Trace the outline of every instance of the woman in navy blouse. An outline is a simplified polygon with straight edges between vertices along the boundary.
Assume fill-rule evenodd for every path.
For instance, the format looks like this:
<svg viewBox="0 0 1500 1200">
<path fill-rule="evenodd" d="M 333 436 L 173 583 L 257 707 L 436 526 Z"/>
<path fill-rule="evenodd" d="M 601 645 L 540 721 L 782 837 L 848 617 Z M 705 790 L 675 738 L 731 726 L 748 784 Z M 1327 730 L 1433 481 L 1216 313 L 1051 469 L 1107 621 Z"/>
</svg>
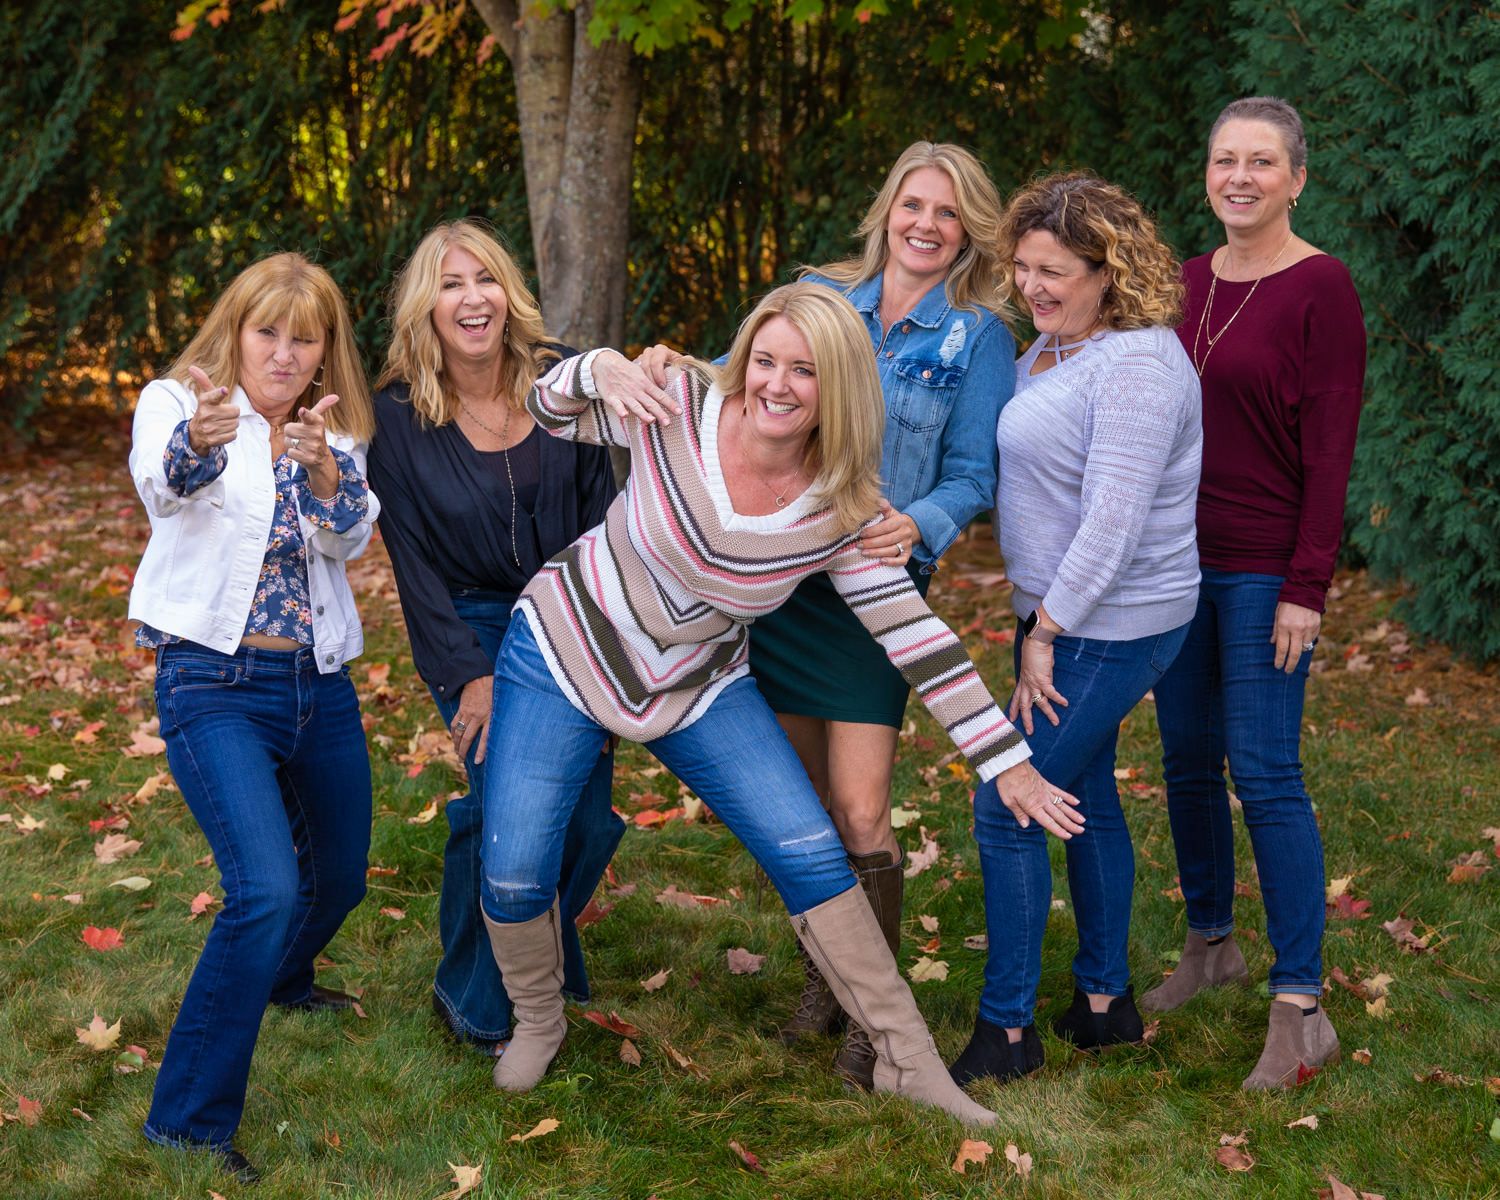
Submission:
<svg viewBox="0 0 1500 1200">
<path fill-rule="evenodd" d="M 343 298 L 328 273 L 295 253 L 260 260 L 233 281 L 167 375 L 147 385 L 136 407 L 130 468 L 150 518 L 151 536 L 129 599 L 139 645 L 156 649 L 156 700 L 171 773 L 212 848 L 225 896 L 168 1039 L 144 1132 L 154 1143 L 212 1151 L 241 1182 L 259 1177 L 231 1142 L 243 1112 L 251 1057 L 267 1003 L 304 1011 L 347 1008 L 353 998 L 314 983 L 314 961 L 364 894 L 371 819 L 370 772 L 357 698 L 344 664 L 362 651 L 362 633 L 343 565 L 366 547 L 379 508 L 364 478 L 364 449 L 373 429 L 369 397 Z"/>
<path fill-rule="evenodd" d="M 493 1052 L 511 1035 L 512 1015 L 479 908 L 485 747 L 495 659 L 517 595 L 543 563 L 601 520 L 616 491 L 607 451 L 544 436 L 522 403 L 536 377 L 561 354 L 545 337 L 540 311 L 514 262 L 491 231 L 475 220 L 438 225 L 424 237 L 396 281 L 392 299 L 392 339 L 374 403 L 377 434 L 370 452 L 371 478 L 384 503 L 380 526 L 394 569 L 417 672 L 427 684 L 468 773 L 470 793 L 445 805 L 449 828 L 440 901 L 441 956 L 433 986 L 433 1009 L 454 1036 Z M 560 894 L 565 914 L 566 991 L 586 999 L 587 980 L 573 918 L 586 906 L 624 831 L 610 804 L 613 753 L 601 740 L 599 760 L 568 830 Z"/>
</svg>

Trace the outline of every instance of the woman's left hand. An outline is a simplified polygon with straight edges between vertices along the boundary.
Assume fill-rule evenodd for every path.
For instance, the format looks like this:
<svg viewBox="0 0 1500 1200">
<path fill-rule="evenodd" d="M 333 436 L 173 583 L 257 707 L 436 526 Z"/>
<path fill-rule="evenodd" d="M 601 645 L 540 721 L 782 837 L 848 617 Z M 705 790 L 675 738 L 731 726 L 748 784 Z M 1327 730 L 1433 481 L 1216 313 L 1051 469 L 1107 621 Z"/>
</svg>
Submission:
<svg viewBox="0 0 1500 1200">
<path fill-rule="evenodd" d="M 1303 654 L 1312 650 L 1318 636 L 1321 624 L 1321 614 L 1311 609 L 1287 602 L 1279 602 L 1276 608 L 1271 641 L 1275 647 L 1274 667 L 1289 674 L 1295 672 Z"/>
<path fill-rule="evenodd" d="M 1014 724 L 1020 717 L 1026 736 L 1034 732 L 1032 707 L 1039 708 L 1053 726 L 1059 725 L 1059 718 L 1054 709 L 1054 704 L 1067 707 L 1069 702 L 1053 685 L 1054 645 L 1036 642 L 1033 638 L 1025 638 L 1021 648 L 1021 662 L 1016 688 L 1011 699 L 1008 712 L 1009 718 Z"/>
<path fill-rule="evenodd" d="M 633 360 L 648 376 L 657 387 L 664 388 L 667 383 L 667 372 L 670 367 L 682 359 L 683 355 L 673 347 L 659 343 L 644 350 Z"/>
<path fill-rule="evenodd" d="M 282 430 L 286 456 L 306 468 L 313 494 L 323 500 L 331 499 L 337 492 L 340 476 L 338 465 L 327 443 L 324 414 L 340 399 L 335 393 L 322 398 L 311 409 L 303 408 L 298 411 L 298 420 L 287 423 Z"/>
<path fill-rule="evenodd" d="M 904 566 L 911 558 L 915 545 L 921 541 L 921 533 L 915 521 L 907 515 L 894 509 L 886 499 L 880 498 L 881 519 L 875 524 L 866 528 L 860 536 L 860 552 L 868 558 L 884 560 L 894 566 Z"/>
</svg>

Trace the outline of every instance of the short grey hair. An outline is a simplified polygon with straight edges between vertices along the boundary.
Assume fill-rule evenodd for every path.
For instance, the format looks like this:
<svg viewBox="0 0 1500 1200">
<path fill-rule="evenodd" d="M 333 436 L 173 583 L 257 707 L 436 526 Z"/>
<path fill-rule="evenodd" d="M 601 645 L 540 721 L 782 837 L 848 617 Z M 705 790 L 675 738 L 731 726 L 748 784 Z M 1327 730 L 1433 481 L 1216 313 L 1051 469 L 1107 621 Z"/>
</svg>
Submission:
<svg viewBox="0 0 1500 1200">
<path fill-rule="evenodd" d="M 1236 119 L 1262 121 L 1274 126 L 1279 133 L 1294 172 L 1305 167 L 1307 159 L 1307 146 L 1303 123 L 1296 109 L 1282 98 L 1267 96 L 1256 96 L 1238 99 L 1225 106 L 1213 124 L 1209 139 L 1208 153 L 1212 154 L 1212 147 L 1222 127 L 1229 121 Z"/>
</svg>

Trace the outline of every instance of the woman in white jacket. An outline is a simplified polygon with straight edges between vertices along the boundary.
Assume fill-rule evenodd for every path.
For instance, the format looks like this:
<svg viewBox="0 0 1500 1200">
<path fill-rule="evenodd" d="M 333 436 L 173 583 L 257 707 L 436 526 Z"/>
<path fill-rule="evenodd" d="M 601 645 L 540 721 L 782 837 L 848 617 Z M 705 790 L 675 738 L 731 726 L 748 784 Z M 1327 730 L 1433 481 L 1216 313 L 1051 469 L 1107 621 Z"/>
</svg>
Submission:
<svg viewBox="0 0 1500 1200">
<path fill-rule="evenodd" d="M 368 544 L 379 507 L 365 480 L 365 448 L 373 428 L 371 404 L 343 297 L 328 273 L 297 254 L 283 253 L 259 261 L 233 280 L 167 376 L 146 386 L 136 407 L 130 463 L 133 480 L 150 516 L 151 536 L 129 600 L 139 645 L 157 650 L 156 698 L 169 766 L 221 869 L 224 905 L 207 938 L 164 1052 L 144 1133 L 158 1144 L 209 1150 L 242 1182 L 258 1175 L 231 1143 L 244 1107 L 250 1060 L 267 1003 L 304 1011 L 349 1007 L 353 998 L 314 984 L 314 961 L 364 894 L 371 816 L 370 771 L 358 703 L 344 663 L 362 651 L 362 633 L 343 565 Z"/>
</svg>

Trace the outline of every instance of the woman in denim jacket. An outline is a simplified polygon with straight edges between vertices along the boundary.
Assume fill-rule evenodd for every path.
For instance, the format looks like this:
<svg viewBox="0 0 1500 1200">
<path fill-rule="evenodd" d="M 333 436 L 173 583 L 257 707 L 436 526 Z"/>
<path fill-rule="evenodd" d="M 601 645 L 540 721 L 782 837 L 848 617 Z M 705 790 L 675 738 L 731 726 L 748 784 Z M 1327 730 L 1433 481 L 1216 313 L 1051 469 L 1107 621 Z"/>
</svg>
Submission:
<svg viewBox="0 0 1500 1200">
<path fill-rule="evenodd" d="M 938 559 L 973 517 L 991 505 L 997 470 L 992 428 L 1014 385 L 1014 341 L 1006 326 L 995 245 L 1001 205 L 994 184 L 973 154 L 954 145 L 917 142 L 902 152 L 858 230 L 866 240 L 862 255 L 803 274 L 806 279 L 843 291 L 863 319 L 875 352 L 887 410 L 881 473 L 885 488 L 881 520 L 862 538 L 865 555 L 907 567 L 924 596 Z M 893 953 L 898 949 L 903 885 L 902 856 L 888 817 L 893 761 L 908 688 L 823 574 L 806 579 L 785 605 L 753 626 L 751 669 L 828 808 Z M 796 1013 L 781 1033 L 788 1044 L 807 1033 L 830 1033 L 843 1023 L 843 1013 L 810 961 L 803 959 L 808 979 Z M 840 1073 L 868 1089 L 874 1057 L 861 1031 L 853 1027 L 836 1062 Z"/>
</svg>

